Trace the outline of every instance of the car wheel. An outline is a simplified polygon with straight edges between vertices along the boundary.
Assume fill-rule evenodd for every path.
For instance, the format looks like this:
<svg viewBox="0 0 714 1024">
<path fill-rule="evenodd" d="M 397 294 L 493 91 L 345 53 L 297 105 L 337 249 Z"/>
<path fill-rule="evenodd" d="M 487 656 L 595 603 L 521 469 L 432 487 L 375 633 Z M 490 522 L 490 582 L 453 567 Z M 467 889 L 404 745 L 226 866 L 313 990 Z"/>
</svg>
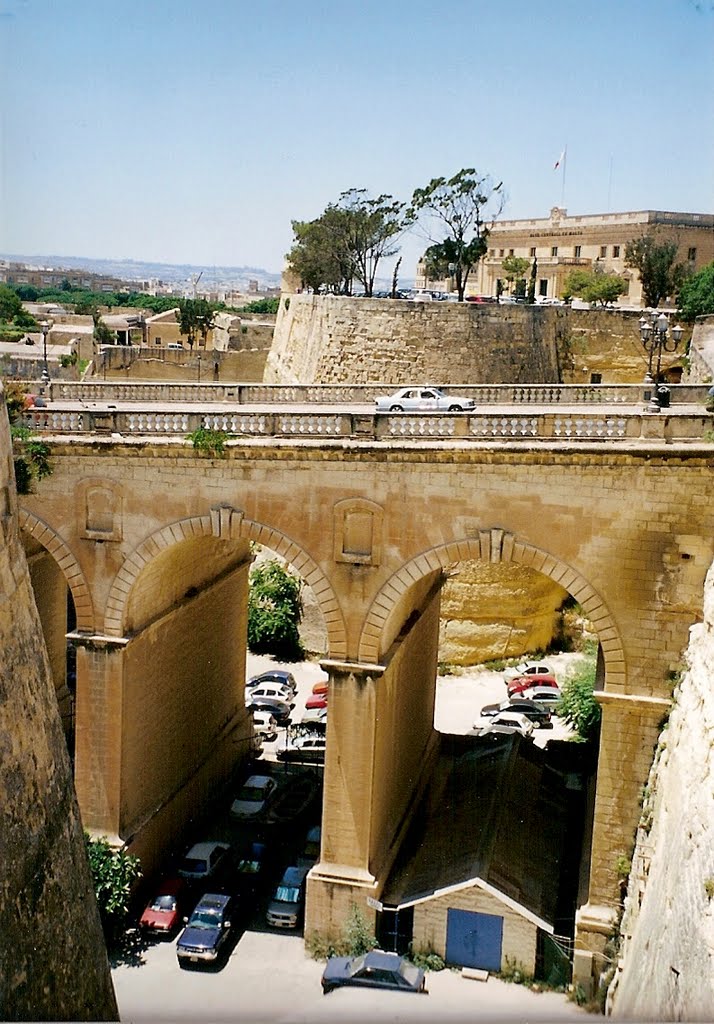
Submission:
<svg viewBox="0 0 714 1024">
<path fill-rule="evenodd" d="M 459 405 L 450 405 L 448 411 L 453 412 L 459 412 L 463 411 L 461 406 Z"/>
<path fill-rule="evenodd" d="M 393 412 L 403 412 L 403 407 L 400 405 L 394 405 L 390 407 L 390 411 Z"/>
</svg>

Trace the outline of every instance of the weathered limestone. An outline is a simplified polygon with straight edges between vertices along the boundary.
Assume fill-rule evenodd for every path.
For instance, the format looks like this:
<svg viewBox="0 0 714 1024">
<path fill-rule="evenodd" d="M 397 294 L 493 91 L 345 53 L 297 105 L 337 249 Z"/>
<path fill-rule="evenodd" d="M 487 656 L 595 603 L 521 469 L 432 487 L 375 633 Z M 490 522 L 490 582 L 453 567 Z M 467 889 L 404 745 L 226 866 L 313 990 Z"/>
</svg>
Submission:
<svg viewBox="0 0 714 1024">
<path fill-rule="evenodd" d="M 575 310 L 568 307 L 504 306 L 353 298 L 301 295 L 283 296 L 265 369 L 264 382 L 284 384 L 391 384 L 398 386 L 422 382 L 448 385 L 514 383 L 589 383 L 594 372 L 606 383 L 641 382 L 647 368 L 647 358 L 639 338 L 638 313 L 612 310 Z M 681 355 L 664 355 L 663 368 L 681 364 Z M 686 351 L 686 335 L 679 352 Z"/>
<path fill-rule="evenodd" d="M 118 1020 L 103 936 L 94 897 L 65 740 L 24 552 L 20 541 L 7 415 L 0 395 L 0 922 L 0 1019 L 9 1020 Z"/>
<path fill-rule="evenodd" d="M 616 975 L 609 994 L 610 1011 L 617 1019 L 668 1020 L 710 1020 L 714 1003 L 714 803 L 711 792 L 714 775 L 714 692 L 712 686 L 714 659 L 714 566 L 708 574 L 704 603 L 704 621 L 691 628 L 686 670 L 675 692 L 674 706 L 667 726 L 660 734 L 656 757 L 645 791 L 621 926 L 622 943 Z"/>
</svg>

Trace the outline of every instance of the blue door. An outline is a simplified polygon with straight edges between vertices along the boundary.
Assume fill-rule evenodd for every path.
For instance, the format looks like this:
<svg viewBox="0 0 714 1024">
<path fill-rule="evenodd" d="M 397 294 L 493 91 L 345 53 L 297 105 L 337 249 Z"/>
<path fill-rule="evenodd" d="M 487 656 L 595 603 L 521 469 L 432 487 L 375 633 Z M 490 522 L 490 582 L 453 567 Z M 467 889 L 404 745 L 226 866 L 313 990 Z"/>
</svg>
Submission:
<svg viewBox="0 0 714 1024">
<path fill-rule="evenodd" d="M 448 909 L 447 922 L 446 961 L 451 964 L 497 972 L 501 970 L 503 918 L 495 915 L 452 909 Z"/>
</svg>

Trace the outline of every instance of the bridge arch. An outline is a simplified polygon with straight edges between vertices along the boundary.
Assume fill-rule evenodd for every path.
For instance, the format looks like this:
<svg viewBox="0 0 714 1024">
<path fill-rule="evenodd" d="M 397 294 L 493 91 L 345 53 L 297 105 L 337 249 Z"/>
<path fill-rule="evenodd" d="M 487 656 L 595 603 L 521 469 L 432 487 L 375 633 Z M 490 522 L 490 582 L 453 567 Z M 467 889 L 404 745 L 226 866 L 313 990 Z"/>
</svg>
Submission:
<svg viewBox="0 0 714 1024">
<path fill-rule="evenodd" d="M 156 555 L 168 548 L 185 540 L 211 536 L 218 539 L 246 540 L 266 547 L 280 555 L 295 569 L 312 589 L 324 617 L 330 656 L 336 658 L 346 658 L 347 648 L 346 626 L 340 606 L 332 586 L 322 570 L 307 552 L 285 534 L 273 528 L 245 518 L 242 512 L 230 506 L 222 505 L 211 508 L 208 515 L 192 517 L 168 524 L 149 536 L 130 553 L 113 581 L 107 601 L 104 628 L 106 636 L 117 637 L 123 636 L 131 590 L 141 572 Z"/>
<path fill-rule="evenodd" d="M 37 516 L 25 509 L 20 509 L 19 518 L 20 529 L 30 535 L 51 554 L 63 574 L 69 588 L 75 607 L 77 630 L 89 633 L 95 632 L 95 616 L 91 592 L 83 572 L 76 558 L 68 546 L 51 526 Z"/>
<path fill-rule="evenodd" d="M 603 652 L 608 688 L 623 689 L 625 681 L 625 659 L 623 645 L 613 617 L 602 598 L 582 575 L 565 562 L 534 546 L 520 541 L 513 535 L 499 528 L 481 530 L 477 536 L 438 545 L 419 554 L 407 562 L 388 579 L 374 599 L 366 617 L 359 643 L 359 662 L 379 664 L 383 655 L 383 634 L 389 618 L 404 593 L 419 579 L 438 570 L 443 570 L 457 562 L 469 560 L 482 560 L 490 562 L 515 562 L 540 572 L 558 583 L 577 600 L 596 630 Z"/>
</svg>

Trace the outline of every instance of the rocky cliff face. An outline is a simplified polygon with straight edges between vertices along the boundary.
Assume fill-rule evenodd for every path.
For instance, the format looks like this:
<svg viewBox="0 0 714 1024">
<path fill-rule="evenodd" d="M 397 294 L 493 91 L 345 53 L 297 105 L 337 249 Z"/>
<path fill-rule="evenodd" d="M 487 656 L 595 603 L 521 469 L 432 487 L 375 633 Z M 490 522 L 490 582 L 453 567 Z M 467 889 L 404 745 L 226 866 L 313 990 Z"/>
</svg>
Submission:
<svg viewBox="0 0 714 1024">
<path fill-rule="evenodd" d="M 675 693 L 675 702 L 667 727 L 663 730 L 646 790 L 621 925 L 622 944 L 616 974 L 609 993 L 609 1005 L 614 1018 L 645 1020 L 711 1020 L 714 1013 L 714 684 L 714 565 L 706 580 L 703 622 L 692 627 L 685 671 Z"/>
<path fill-rule="evenodd" d="M 0 918 L 0 1020 L 117 1020 L 118 1016 L 101 927 L 95 902 L 72 779 L 72 774 L 26 560 L 19 534 L 9 431 L 4 399 L 0 391 Z"/>
</svg>

